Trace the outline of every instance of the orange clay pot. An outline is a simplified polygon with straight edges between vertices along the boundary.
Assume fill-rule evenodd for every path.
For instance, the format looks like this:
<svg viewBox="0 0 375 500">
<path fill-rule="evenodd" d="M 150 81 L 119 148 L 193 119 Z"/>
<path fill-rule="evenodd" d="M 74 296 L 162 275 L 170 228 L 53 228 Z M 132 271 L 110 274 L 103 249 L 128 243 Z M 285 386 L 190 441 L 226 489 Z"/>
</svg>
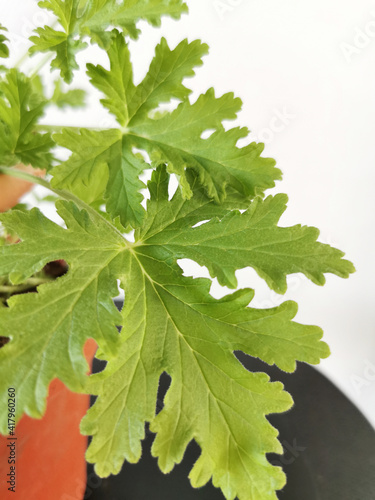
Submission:
<svg viewBox="0 0 375 500">
<path fill-rule="evenodd" d="M 8 210 L 17 204 L 20 198 L 26 193 L 32 189 L 33 184 L 27 181 L 10 176 L 6 175 L 0 174 L 0 213 Z M 21 165 L 17 168 L 28 173 L 42 177 L 46 171 L 38 169 L 35 169 L 30 166 Z"/>
<path fill-rule="evenodd" d="M 12 441 L 6 436 L 0 436 L 0 499 L 33 500 L 83 500 L 86 486 L 86 470 L 85 453 L 87 446 L 87 438 L 79 433 L 79 423 L 89 407 L 89 396 L 72 393 L 63 383 L 56 379 L 50 384 L 46 412 L 43 418 L 38 420 L 24 416 L 19 422 L 16 428 L 16 462 L 15 493 L 7 489 L 12 485 L 6 481 L 10 480 L 10 465 L 8 461 L 10 449 L 7 445 Z M 20 197 L 31 189 L 32 185 L 22 180 L 4 175 L 0 175 L 0 211 L 5 211 L 17 204 Z M 96 350 L 96 343 L 91 340 L 86 343 L 85 350 L 85 355 L 90 365 Z M 20 167 L 24 170 L 30 170 L 26 167 Z M 43 176 L 43 171 L 38 173 Z"/>
<path fill-rule="evenodd" d="M 82 500 L 84 497 L 87 479 L 86 470 L 85 452 L 87 447 L 87 437 L 80 434 L 79 425 L 89 406 L 89 396 L 71 392 L 63 383 L 56 379 L 50 384 L 46 412 L 42 419 L 38 420 L 25 416 L 21 419 L 16 427 L 16 459 L 15 494 L 7 489 L 12 485 L 6 482 L 10 479 L 10 466 L 8 462 L 10 449 L 7 445 L 12 442 L 7 436 L 0 436 L 0 496 L 2 500 L 8 499 L 25 500 Z M 86 359 L 91 360 L 96 350 L 96 343 L 91 340 L 85 346 Z"/>
</svg>

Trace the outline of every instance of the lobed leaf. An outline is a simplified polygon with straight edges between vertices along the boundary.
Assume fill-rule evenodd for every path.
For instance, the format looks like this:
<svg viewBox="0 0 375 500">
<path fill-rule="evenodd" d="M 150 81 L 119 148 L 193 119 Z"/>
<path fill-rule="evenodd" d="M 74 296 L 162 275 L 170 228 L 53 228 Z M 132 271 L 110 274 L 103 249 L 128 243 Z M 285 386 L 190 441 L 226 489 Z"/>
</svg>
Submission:
<svg viewBox="0 0 375 500">
<path fill-rule="evenodd" d="M 63 88 L 60 80 L 56 80 L 54 84 L 54 92 L 48 104 L 55 104 L 58 108 L 63 109 L 67 107 L 76 108 L 80 108 L 85 106 L 85 98 L 86 94 L 83 89 L 72 89 L 65 91 Z"/>
<path fill-rule="evenodd" d="M 197 40 L 191 43 L 186 40 L 182 41 L 174 50 L 170 50 L 164 37 L 156 48 L 154 57 L 151 63 L 149 71 L 141 83 L 136 87 L 133 82 L 133 71 L 128 47 L 122 35 L 118 34 L 107 51 L 110 63 L 110 71 L 106 70 L 101 66 L 87 65 L 87 72 L 93 85 L 104 93 L 107 98 L 101 101 L 117 119 L 120 125 L 127 126 L 147 116 L 149 112 L 156 108 L 162 103 L 168 102 L 173 98 L 183 100 L 192 92 L 182 84 L 184 78 L 194 76 L 194 67 L 202 65 L 202 58 L 208 51 L 208 46 Z"/>
<path fill-rule="evenodd" d="M 279 383 L 270 383 L 267 375 L 247 372 L 231 353 L 235 347 L 230 340 L 230 331 L 237 328 L 234 322 L 226 321 L 225 315 L 231 312 L 234 320 L 237 312 L 251 315 L 251 311 L 245 309 L 252 292 L 246 290 L 219 301 L 212 299 L 208 293 L 210 281 L 183 278 L 177 267 L 139 251 L 129 256 L 125 265 L 124 287 L 127 298 L 125 305 L 123 344 L 117 359 L 109 362 L 105 371 L 92 377 L 88 390 L 99 395 L 97 401 L 82 422 L 82 431 L 94 436 L 87 454 L 87 459 L 96 463 L 96 470 L 102 477 L 120 471 L 124 459 L 134 463 L 140 459 L 145 420 L 151 422 L 151 430 L 157 433 L 152 452 L 157 457 L 161 471 L 168 472 L 181 461 L 186 447 L 192 439 L 196 439 L 203 452 L 190 475 L 193 486 L 202 486 L 213 477 L 214 486 L 221 487 L 227 498 L 233 498 L 237 493 L 240 499 L 276 499 L 274 490 L 283 487 L 285 480 L 280 469 L 272 467 L 266 460 L 265 453 L 281 451 L 276 432 L 265 418 L 265 414 L 284 411 L 291 406 L 291 400 Z M 164 402 L 164 409 L 155 417 L 158 380 L 164 370 L 172 377 L 172 383 Z M 266 337 L 267 320 L 258 319 L 259 337 Z"/>
<path fill-rule="evenodd" d="M 44 217 L 37 208 L 29 212 L 12 211 L 0 216 L 1 221 L 7 229 L 17 234 L 24 241 L 15 245 L 7 245 L 0 248 L 0 275 L 9 274 L 13 283 L 20 283 L 52 261 L 63 259 L 69 264 L 69 274 L 55 281 L 39 287 L 38 293 L 31 293 L 12 297 L 8 302 L 9 308 L 0 309 L 0 336 L 10 337 L 11 341 L 0 350 L 0 392 L 3 397 L 9 385 L 17 388 L 17 421 L 24 413 L 39 418 L 44 412 L 49 383 L 57 376 L 73 391 L 82 391 L 88 367 L 82 351 L 87 338 L 94 338 L 102 349 L 109 355 L 115 354 L 118 337 L 116 326 L 121 324 L 121 317 L 111 299 L 118 294 L 115 276 L 119 273 L 117 257 L 124 247 L 125 241 L 103 222 L 91 220 L 86 212 L 80 212 L 73 203 L 58 202 L 59 212 L 67 224 L 68 229 L 64 229 Z M 4 433 L 7 420 L 2 417 L 0 430 Z"/>
<path fill-rule="evenodd" d="M 29 38 L 33 44 L 30 50 L 31 54 L 42 52 L 55 52 L 56 56 L 52 63 L 52 67 L 59 70 L 63 79 L 68 83 L 72 82 L 74 70 L 79 68 L 76 59 L 77 53 L 86 47 L 85 37 L 105 48 L 109 47 L 114 37 L 113 33 L 107 30 L 110 26 L 122 29 L 124 35 L 128 35 L 136 39 L 140 31 L 135 27 L 138 21 L 145 20 L 154 25 L 159 25 L 162 16 L 167 15 L 176 19 L 187 10 L 186 4 L 181 0 L 123 0 L 119 2 L 115 0 L 92 0 L 88 1 L 76 0 L 44 0 L 39 2 L 39 6 L 54 13 L 62 30 L 57 30 L 48 26 L 35 29 L 36 35 Z"/>
<path fill-rule="evenodd" d="M 157 434 L 152 451 L 162 471 L 168 472 L 181 461 L 187 445 L 194 438 L 203 450 L 190 475 L 193 486 L 200 487 L 212 478 L 214 485 L 221 488 L 227 499 L 237 496 L 241 500 L 255 500 L 276 499 L 275 490 L 282 488 L 285 480 L 280 470 L 271 466 L 264 457 L 267 452 L 280 452 L 277 434 L 264 417 L 270 413 L 284 411 L 292 405 L 289 396 L 283 392 L 280 384 L 270 383 L 266 375 L 247 372 L 234 357 L 233 351 L 239 349 L 288 371 L 294 371 L 297 358 L 316 364 L 330 353 L 326 345 L 320 341 L 323 332 L 317 327 L 301 325 L 292 321 L 297 311 L 296 303 L 287 302 L 276 308 L 261 310 L 246 307 L 254 295 L 252 290 L 241 290 L 220 300 L 213 299 L 209 294 L 210 280 L 185 278 L 176 264 L 176 259 L 163 244 L 152 246 L 139 236 L 143 233 L 139 228 L 132 251 L 124 254 L 122 282 L 125 290 L 125 304 L 123 314 L 122 346 L 116 359 L 109 360 L 105 370 L 90 378 L 88 391 L 99 396 L 82 423 L 82 431 L 93 436 L 86 458 L 96 464 L 97 473 L 102 476 L 120 472 L 124 459 L 136 463 L 140 457 L 145 421 L 151 422 L 151 430 Z M 206 205 L 189 209 L 194 200 L 177 205 L 175 200 L 167 204 L 167 177 L 165 169 L 158 169 L 153 176 L 150 188 L 152 195 L 145 221 L 146 233 L 169 235 L 170 225 L 182 226 L 185 217 L 195 220 L 225 210 L 206 198 Z M 165 370 L 171 377 L 172 381 L 161 412 L 155 417 L 156 401 L 159 377 Z"/>
<path fill-rule="evenodd" d="M 0 58 L 8 58 L 9 56 L 9 49 L 6 43 L 6 42 L 10 41 L 9 40 L 4 34 L 0 33 Z M 2 26 L 0 22 L 0 31 L 7 31 L 7 29 L 3 26 Z"/>
<path fill-rule="evenodd" d="M 104 172 L 106 164 L 110 172 L 106 193 L 109 211 L 112 217 L 120 216 L 123 225 L 130 224 L 137 228 L 141 223 L 143 211 L 140 205 L 142 198 L 138 193 L 142 186 L 136 176 L 144 169 L 167 163 L 168 172 L 177 174 L 185 197 L 189 198 L 193 193 L 186 175 L 186 168 L 194 169 L 210 197 L 222 202 L 229 193 L 235 192 L 239 203 L 248 202 L 268 188 L 274 186 L 276 180 L 280 178 L 280 171 L 274 167 L 274 160 L 260 157 L 264 146 L 253 143 L 242 148 L 237 147 L 238 140 L 247 136 L 247 129 L 234 128 L 225 132 L 222 121 L 235 119 L 242 103 L 230 93 L 216 99 L 213 89 L 200 96 L 194 104 L 190 104 L 188 97 L 190 90 L 183 85 L 184 78 L 194 75 L 194 67 L 199 65 L 208 48 L 198 40 L 189 44 L 186 39 L 171 51 L 164 39 L 158 46 L 148 74 L 138 86 L 134 85 L 129 50 L 122 36 L 117 35 L 108 51 L 110 72 L 99 66 L 88 65 L 88 73 L 94 85 L 107 96 L 102 102 L 116 117 L 121 127 L 121 148 L 116 141 L 116 147 L 107 147 L 106 134 L 101 138 L 99 132 L 83 131 L 73 137 L 69 130 L 53 137 L 58 144 L 69 148 L 73 153 L 69 160 L 55 169 L 54 186 L 71 190 L 77 194 L 81 192 L 81 176 L 88 187 L 97 182 L 93 174 L 87 175 L 86 161 L 80 152 L 86 149 L 87 139 L 98 144 L 99 157 L 95 160 L 95 164 L 101 163 Z M 149 116 L 162 103 L 168 102 L 172 97 L 182 101 L 176 110 L 161 117 Z M 139 162 L 135 152 L 141 150 L 151 158 L 151 165 L 145 161 Z M 120 207 L 117 194 L 122 191 L 126 193 L 126 206 Z M 208 130 L 215 131 L 208 139 L 202 139 L 202 134 Z M 103 162 L 102 149 L 108 150 L 109 157 Z"/>
<path fill-rule="evenodd" d="M 140 32 L 137 28 L 136 25 L 139 20 L 144 20 L 155 26 L 160 26 L 161 20 L 163 16 L 168 16 L 174 19 L 179 19 L 183 13 L 188 11 L 186 3 L 182 0 L 123 0 L 118 2 L 114 0 L 95 0 L 86 11 L 84 23 L 90 30 L 97 32 L 108 26 L 113 26 L 121 28 L 124 34 L 136 39 Z"/>
<path fill-rule="evenodd" d="M 206 214 L 208 206 L 213 205 L 200 189 L 195 188 L 193 199 L 186 203 L 178 190 L 170 203 L 167 197 L 155 207 L 155 200 L 150 202 L 147 216 L 153 220 L 156 216 L 159 221 L 162 213 L 179 213 L 178 218 L 162 217 L 163 232 L 155 232 L 155 228 L 146 229 L 149 224 L 146 220 L 141 236 L 144 246 L 160 245 L 174 256 L 193 259 L 201 265 L 207 267 L 212 277 L 217 277 L 221 285 L 233 288 L 237 288 L 236 270 L 249 266 L 254 268 L 261 277 L 265 279 L 270 288 L 279 293 L 285 293 L 287 289 L 286 275 L 300 272 L 320 286 L 325 283 L 324 273 L 332 273 L 346 279 L 355 269 L 349 261 L 343 259 L 343 252 L 316 241 L 320 233 L 316 228 L 298 225 L 286 228 L 277 226 L 280 218 L 286 208 L 287 196 L 283 194 L 268 197 L 264 200 L 257 198 L 243 214 L 217 205 Z M 192 226 L 202 221 L 204 217 L 210 221 L 197 227 Z"/>
<path fill-rule="evenodd" d="M 239 203 L 235 190 L 229 189 L 225 202 L 218 204 L 207 196 L 192 168 L 186 173 L 194 195 L 188 202 L 179 191 L 168 201 L 169 176 L 165 166 L 158 166 L 148 186 L 151 196 L 141 226 L 135 231 L 135 243 L 127 242 L 116 228 L 93 209 L 79 210 L 73 202 L 58 202 L 58 210 L 67 225 L 65 229 L 48 220 L 36 208 L 30 212 L 12 211 L 0 217 L 7 230 L 19 235 L 22 243 L 0 247 L 0 275 L 10 274 L 13 283 L 21 283 L 51 260 L 64 259 L 70 264 L 68 274 L 52 283 L 39 286 L 38 293 L 12 297 L 7 308 L 0 308 L 0 336 L 9 336 L 11 341 L 0 350 L 0 395 L 4 399 L 9 384 L 17 388 L 18 398 L 17 420 L 25 412 L 34 417 L 43 413 L 49 382 L 57 376 L 73 390 L 91 392 L 99 397 L 82 422 L 82 432 L 93 436 L 87 455 L 102 477 L 119 471 L 124 461 L 138 462 L 146 421 L 156 436 L 152 451 L 164 472 L 169 472 L 182 458 L 187 445 L 194 438 L 201 448 L 201 455 L 190 473 L 192 485 L 199 488 L 212 479 L 214 485 L 221 488 L 227 499 L 252 500 L 277 500 L 275 491 L 283 487 L 285 478 L 281 470 L 268 463 L 266 453 L 282 451 L 276 431 L 265 418 L 268 414 L 287 410 L 293 402 L 280 383 L 270 382 L 266 374 L 247 372 L 233 355 L 237 349 L 292 372 L 298 360 L 315 364 L 330 353 L 319 328 L 293 322 L 298 306 L 289 301 L 270 309 L 256 309 L 248 306 L 255 293 L 249 289 L 240 290 L 217 301 L 209 294 L 211 280 L 184 277 L 176 262 L 179 257 L 188 256 L 201 244 L 206 246 L 205 263 L 218 273 L 219 260 L 223 260 L 226 280 L 239 265 L 254 265 L 253 231 L 268 244 L 281 245 L 277 231 L 284 230 L 294 235 L 295 228 L 277 228 L 276 223 L 283 208 L 284 198 L 280 196 L 252 202 L 246 213 L 230 213 Z M 108 363 L 102 372 L 87 379 L 82 346 L 89 337 L 95 338 L 101 349 L 100 357 Z M 172 379 L 161 413 L 155 415 L 159 378 L 166 371 Z M 116 279 L 126 291 L 124 307 L 120 315 L 111 301 L 117 293 Z M 241 249 L 237 256 L 231 253 L 231 238 L 237 238 Z M 327 261 L 317 259 L 314 272 L 326 272 Z M 111 141 L 120 142 L 115 131 L 107 131 L 108 149 Z M 303 245 L 314 253 L 316 242 L 309 237 Z M 218 250 L 216 256 L 207 245 L 210 237 Z M 279 278 L 271 265 L 269 275 L 277 284 Z M 223 229 L 228 232 L 229 248 L 221 235 Z M 281 270 L 286 274 L 290 269 L 286 259 Z M 222 255 L 229 251 L 231 264 Z M 117 334 L 116 325 L 122 325 L 121 335 Z M 195 230 L 207 226 L 206 234 Z M 196 223 L 209 220 L 195 229 Z M 87 170 L 93 165 L 89 159 Z M 240 244 L 240 233 L 245 236 Z"/>
<path fill-rule="evenodd" d="M 98 132 L 83 129 L 79 135 L 67 130 L 53 138 L 59 145 L 69 148 L 73 153 L 69 160 L 56 168 L 54 172 L 53 186 L 67 188 L 89 204 L 104 195 L 107 202 L 107 209 L 113 218 L 119 216 L 124 226 L 130 224 L 134 227 L 139 226 L 144 216 L 144 210 L 141 204 L 143 197 L 139 192 L 144 186 L 139 177 L 143 170 L 151 167 L 142 158 L 134 152 L 135 142 L 128 134 L 113 130 Z M 189 44 L 186 40 L 180 43 L 174 50 L 170 50 L 164 39 L 158 47 L 149 72 L 137 88 L 133 82 L 129 51 L 122 35 L 117 34 L 109 51 L 111 71 L 107 71 L 101 66 L 88 65 L 88 73 L 93 84 L 107 96 L 102 102 L 117 118 L 122 127 L 143 116 L 163 102 L 174 98 L 185 98 L 190 91 L 182 84 L 183 78 L 194 74 L 193 68 L 201 63 L 201 58 L 207 52 L 207 47 L 198 41 Z"/>
<path fill-rule="evenodd" d="M 54 144 L 49 134 L 40 134 L 35 132 L 35 125 L 44 112 L 46 103 L 38 94 L 34 93 L 31 80 L 21 73 L 14 69 L 10 69 L 5 78 L 0 81 L 0 158 L 3 165 L 13 165 L 20 163 L 31 164 L 36 167 L 43 168 L 48 168 L 53 158 L 50 151 Z"/>
<path fill-rule="evenodd" d="M 226 187 L 233 189 L 245 200 L 250 200 L 275 185 L 275 181 L 281 178 L 280 171 L 276 169 L 274 160 L 261 157 L 264 148 L 263 144 L 252 143 L 242 148 L 237 148 L 237 142 L 248 135 L 248 129 L 235 128 L 225 131 L 221 121 L 234 119 L 241 106 L 241 100 L 233 98 L 233 94 L 226 94 L 220 98 L 215 97 L 213 88 L 200 97 L 193 105 L 188 101 L 182 102 L 176 110 L 158 119 L 147 118 L 129 130 L 129 135 L 137 148 L 144 149 L 150 155 L 154 165 L 167 164 L 168 172 L 177 174 L 185 197 L 193 195 L 186 176 L 186 168 L 193 169 L 197 174 L 200 182 L 206 189 L 208 196 L 218 201 L 223 201 L 226 196 Z M 208 139 L 202 139 L 202 133 L 209 130 L 215 130 Z"/>
<path fill-rule="evenodd" d="M 145 78 L 135 86 L 129 49 L 124 37 L 137 38 L 139 19 L 158 27 L 164 14 L 176 19 L 187 9 L 183 0 L 43 0 L 38 4 L 54 13 L 61 28 L 38 27 L 31 52 L 55 52 L 52 68 L 57 68 L 68 83 L 77 67 L 76 56 L 89 39 L 108 51 L 110 70 L 90 63 L 86 68 L 92 84 L 105 95 L 101 101 L 121 127 L 107 130 L 81 129 L 78 133 L 69 127 L 53 137 L 57 144 L 73 152 L 68 160 L 53 169 L 52 186 L 70 201 L 57 201 L 57 209 L 67 228 L 54 224 L 37 210 L 14 210 L 0 216 L 7 233 L 20 237 L 20 244 L 0 245 L 0 275 L 17 286 L 38 272 L 50 261 L 64 259 L 70 267 L 65 276 L 38 287 L 37 292 L 14 296 L 0 310 L 0 336 L 11 339 L 0 351 L 0 431 L 6 433 L 5 402 L 9 385 L 17 389 L 17 421 L 24 413 L 37 418 L 44 413 L 49 384 L 56 376 L 75 392 L 89 392 L 99 397 L 82 422 L 82 432 L 93 437 L 86 456 L 101 477 L 119 472 L 125 460 L 135 463 L 140 459 L 146 422 L 156 434 L 152 452 L 165 474 L 182 460 L 186 447 L 194 438 L 202 451 L 189 476 L 193 487 L 201 487 L 211 479 L 228 500 L 277 500 L 276 492 L 286 484 L 282 470 L 269 464 L 266 453 L 283 451 L 267 415 L 288 410 L 293 402 L 280 383 L 270 381 L 267 375 L 245 371 L 234 355 L 237 349 L 291 373 L 299 361 L 315 364 L 330 354 L 319 327 L 296 323 L 297 305 L 291 300 L 269 310 L 250 307 L 255 291 L 245 288 L 217 300 L 210 295 L 211 280 L 184 277 L 176 260 L 189 257 L 205 267 L 223 285 L 236 288 L 236 270 L 251 266 L 278 293 L 286 292 L 286 276 L 300 271 L 317 284 L 323 284 L 327 272 L 346 278 L 354 269 L 340 251 L 318 242 L 318 229 L 302 226 L 278 227 L 279 220 L 286 207 L 287 195 L 262 196 L 281 176 L 272 159 L 262 157 L 263 145 L 252 143 L 240 148 L 237 143 L 248 135 L 247 128 L 224 128 L 225 121 L 235 119 L 242 103 L 230 93 L 217 98 L 212 88 L 192 103 L 185 79 L 194 75 L 208 49 L 204 43 L 183 41 L 172 50 L 162 38 Z M 0 83 L 0 159 L 2 164 L 28 163 L 47 168 L 52 161 L 50 134 L 38 134 L 35 127 L 46 106 L 41 79 L 29 79 L 12 69 Z M 82 347 L 89 338 L 95 339 L 100 349 L 99 357 L 108 363 L 101 373 L 89 377 Z M 83 105 L 82 90 L 64 91 L 58 80 L 50 102 L 62 107 Z M 159 377 L 165 372 L 172 378 L 161 413 L 156 414 Z M 141 175 L 148 168 L 155 169 L 148 185 L 150 198 L 144 210 Z M 124 307 L 120 314 L 111 299 L 118 294 L 118 281 L 125 292 Z M 170 173 L 177 174 L 180 187 L 169 201 Z M 174 99 L 180 102 L 175 110 L 161 113 L 159 107 Z M 0 58 L 8 55 L 5 36 L 0 34 Z M 134 244 L 126 240 L 122 234 L 134 227 Z"/>
<path fill-rule="evenodd" d="M 87 73 L 90 78 L 93 85 L 105 94 L 106 98 L 100 101 L 117 119 L 120 125 L 124 126 L 128 123 L 129 117 L 128 103 L 134 91 L 133 75 L 129 49 L 124 40 L 122 35 L 118 34 L 111 45 L 108 51 L 108 55 L 110 63 L 110 69 L 109 71 L 100 66 L 87 65 Z"/>
<path fill-rule="evenodd" d="M 66 130 L 60 135 L 55 135 L 54 139 L 58 144 L 71 149 L 74 153 L 69 160 L 55 169 L 52 184 L 58 188 L 67 187 L 81 199 L 88 203 L 92 203 L 104 196 L 107 201 L 107 209 L 114 219 L 118 215 L 124 227 L 131 223 L 135 228 L 140 224 L 144 215 L 144 210 L 141 204 L 143 197 L 139 192 L 144 186 L 139 177 L 140 173 L 148 166 L 139 156 L 133 153 L 126 137 L 116 129 L 99 132 L 82 129 L 80 134 Z"/>
</svg>

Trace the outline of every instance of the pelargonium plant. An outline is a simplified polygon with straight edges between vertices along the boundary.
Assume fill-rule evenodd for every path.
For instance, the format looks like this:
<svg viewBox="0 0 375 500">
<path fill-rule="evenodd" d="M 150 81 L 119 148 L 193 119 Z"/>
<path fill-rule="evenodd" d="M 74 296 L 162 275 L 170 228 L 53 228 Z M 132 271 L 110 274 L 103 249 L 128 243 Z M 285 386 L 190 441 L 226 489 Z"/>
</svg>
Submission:
<svg viewBox="0 0 375 500">
<path fill-rule="evenodd" d="M 264 144 L 237 145 L 248 136 L 248 128 L 225 128 L 222 122 L 236 119 L 242 102 L 231 93 L 217 97 L 212 87 L 193 102 L 186 81 L 201 63 L 209 48 L 199 40 L 183 41 L 173 48 L 162 37 L 144 80 L 135 85 L 128 41 L 139 37 L 138 21 L 144 20 L 157 27 L 163 15 L 178 19 L 188 8 L 182 0 L 43 0 L 38 5 L 54 15 L 56 22 L 36 29 L 28 55 L 48 53 L 42 63 L 51 65 L 55 91 L 47 93 L 38 70 L 28 75 L 22 72 L 22 65 L 6 66 L 10 45 L 5 28 L 1 25 L 0 56 L 6 59 L 1 69 L 0 96 L 0 172 L 33 182 L 49 189 L 56 199 L 56 210 L 65 223 L 58 226 L 37 208 L 19 207 L 0 215 L 4 236 L 0 251 L 0 277 L 3 299 L 0 309 L 0 336 L 7 339 L 0 351 L 0 394 L 5 403 L 9 385 L 17 390 L 16 420 L 25 414 L 38 419 L 44 414 L 50 381 L 58 377 L 70 390 L 98 396 L 82 422 L 80 432 L 93 437 L 86 456 L 101 477 L 119 473 L 125 461 L 136 462 L 140 459 L 146 423 L 156 435 L 151 452 L 165 474 L 181 461 L 188 443 L 194 439 L 202 451 L 189 476 L 193 487 L 201 487 L 211 480 L 227 499 L 272 500 L 285 483 L 284 471 L 268 462 L 266 453 L 282 453 L 277 430 L 268 422 L 267 415 L 291 409 L 292 399 L 279 382 L 271 382 L 266 374 L 247 371 L 233 353 L 238 350 L 288 372 L 294 372 L 297 361 L 315 364 L 330 354 L 319 327 L 294 323 L 298 305 L 290 300 L 268 310 L 251 307 L 254 291 L 250 288 L 240 289 L 217 300 L 210 293 L 211 279 L 186 277 L 177 261 L 186 257 L 207 268 L 211 277 L 227 288 L 237 289 L 236 271 L 251 266 L 277 294 L 287 291 L 287 275 L 301 273 L 318 285 L 324 285 L 326 272 L 345 278 L 354 270 L 341 251 L 317 241 L 319 230 L 308 226 L 279 227 L 278 222 L 288 203 L 286 194 L 264 195 L 282 176 L 273 159 L 262 156 Z M 41 120 L 48 105 L 81 106 L 83 94 L 69 87 L 79 66 L 76 55 L 94 44 L 107 53 L 108 65 L 86 64 L 89 82 L 104 95 L 100 102 L 117 121 L 117 125 L 109 128 L 48 125 Z M 90 376 L 82 348 L 90 337 L 98 343 L 97 357 L 107 362 L 104 371 Z M 165 372 L 172 378 L 161 412 L 156 412 L 159 378 Z M 45 278 L 44 266 L 53 261 L 67 262 L 68 272 L 56 279 Z M 47 171 L 44 179 L 17 168 L 22 164 Z M 0 405 L 0 431 L 7 433 L 6 403 Z M 124 305 L 120 312 L 113 302 L 121 287 L 125 294 Z M 170 196 L 171 174 L 178 178 L 179 188 Z M 146 187 L 141 177 L 150 168 L 153 173 Z M 22 293 L 30 282 L 38 293 Z M 70 151 L 69 159 L 60 160 L 63 149 Z M 179 105 L 166 111 L 165 102 Z"/>
</svg>

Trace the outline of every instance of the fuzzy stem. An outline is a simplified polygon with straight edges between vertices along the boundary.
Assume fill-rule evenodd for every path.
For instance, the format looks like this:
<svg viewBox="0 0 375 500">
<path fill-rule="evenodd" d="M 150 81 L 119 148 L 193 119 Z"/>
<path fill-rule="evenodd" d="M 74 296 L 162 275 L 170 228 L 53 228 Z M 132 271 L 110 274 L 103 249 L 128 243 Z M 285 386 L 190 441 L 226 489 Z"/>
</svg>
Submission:
<svg viewBox="0 0 375 500">
<path fill-rule="evenodd" d="M 15 64 L 14 67 L 18 70 L 23 63 L 29 56 L 29 52 L 27 50 L 18 60 Z"/>
<path fill-rule="evenodd" d="M 0 166 L 0 173 L 22 179 L 32 183 L 38 184 L 53 192 L 60 198 L 70 201 L 74 202 L 80 208 L 85 210 L 95 218 L 99 219 L 103 222 L 124 239 L 124 241 L 128 243 L 119 230 L 114 226 L 106 219 L 92 207 L 73 194 L 68 191 L 56 189 L 51 186 L 50 182 L 44 179 L 27 173 L 17 169 L 8 167 Z"/>
<path fill-rule="evenodd" d="M 32 72 L 29 77 L 31 79 L 35 78 L 43 67 L 52 59 L 53 55 L 53 54 L 50 53 L 45 56 L 35 68 Z"/>
<path fill-rule="evenodd" d="M 4 285 L 0 286 L 0 293 L 9 294 L 20 293 L 36 287 L 42 284 L 48 283 L 53 281 L 53 279 L 31 278 L 28 279 L 28 280 L 23 283 L 19 285 Z"/>
</svg>

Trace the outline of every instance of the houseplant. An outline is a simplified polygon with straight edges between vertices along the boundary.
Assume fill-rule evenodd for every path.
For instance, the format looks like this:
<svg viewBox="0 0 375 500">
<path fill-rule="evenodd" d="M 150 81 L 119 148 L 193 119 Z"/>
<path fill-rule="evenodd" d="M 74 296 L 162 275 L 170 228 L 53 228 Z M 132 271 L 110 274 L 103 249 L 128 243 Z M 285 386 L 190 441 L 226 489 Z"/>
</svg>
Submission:
<svg viewBox="0 0 375 500">
<path fill-rule="evenodd" d="M 8 475 L 13 462 L 9 457 L 8 437 L 0 436 L 0 474 L 2 478 L 0 485 L 0 498 L 7 498 L 10 491 L 17 491 L 19 498 L 61 498 L 65 495 L 82 498 L 85 490 L 86 480 L 86 465 L 84 454 L 87 447 L 87 438 L 79 434 L 79 423 L 89 407 L 88 395 L 72 393 L 61 381 L 55 379 L 49 387 L 48 408 L 42 419 L 38 420 L 25 416 L 18 422 L 15 436 L 17 440 L 17 452 L 16 459 L 17 481 L 12 482 L 13 477 Z M 0 280 L 0 304 L 5 304 L 9 297 L 16 294 L 34 292 L 39 284 L 51 281 L 66 273 L 66 263 L 58 261 L 49 264 L 40 272 L 18 286 L 12 286 L 7 276 Z M 29 182 L 2 174 L 0 178 L 0 212 L 4 212 L 17 204 L 21 196 L 28 192 L 33 185 Z M 90 365 L 96 349 L 95 342 L 89 342 L 85 347 L 86 358 Z M 12 234 L 2 233 L 0 240 L 0 244 L 17 244 L 17 238 Z M 0 337 L 0 347 L 9 341 L 8 337 Z M 44 475 L 39 477 L 40 463 L 44 464 Z M 20 165 L 20 169 L 27 172 L 34 169 Z M 34 170 L 33 174 L 43 175 L 43 171 Z M 36 463 L 34 459 L 36 452 L 39 457 Z M 47 483 L 43 476 L 49 477 Z M 65 440 L 60 440 L 63 434 Z"/>
<path fill-rule="evenodd" d="M 86 456 L 102 477 L 120 471 L 124 461 L 135 462 L 140 458 L 145 421 L 157 435 L 152 449 L 165 473 L 181 460 L 187 444 L 194 438 L 203 450 L 189 477 L 196 488 L 212 479 L 227 499 L 274 499 L 286 481 L 281 469 L 268 463 L 265 453 L 282 451 L 275 429 L 267 422 L 266 415 L 287 410 L 293 404 L 290 396 L 264 374 L 247 372 L 234 357 L 233 350 L 241 350 L 289 372 L 294 370 L 297 359 L 314 364 L 330 353 L 319 328 L 292 322 L 298 308 L 290 301 L 267 311 L 248 307 L 254 292 L 245 288 L 216 301 L 209 295 L 210 280 L 183 277 L 176 260 L 186 256 L 205 266 L 221 284 L 236 289 L 235 270 L 251 265 L 275 292 L 286 292 L 286 275 L 301 271 L 316 284 L 323 284 L 327 271 L 346 278 L 354 269 L 340 251 L 317 242 L 318 230 L 306 227 L 281 228 L 276 225 L 287 204 L 285 195 L 263 197 L 281 176 L 272 159 L 262 157 L 263 145 L 253 143 L 239 149 L 237 141 L 247 136 L 247 129 L 224 129 L 223 120 L 235 119 L 242 103 L 230 93 L 218 98 L 211 89 L 191 104 L 184 79 L 193 75 L 208 47 L 198 41 L 184 41 L 172 50 L 162 38 L 145 79 L 137 87 L 134 83 L 127 39 L 137 37 L 136 21 L 143 19 L 157 25 L 162 15 L 177 17 L 187 9 L 181 0 L 135 0 L 131 2 L 46 0 L 39 4 L 56 14 L 58 25 L 36 29 L 31 53 L 54 52 L 52 65 L 69 84 L 77 66 L 76 53 L 88 43 L 97 43 L 108 55 L 109 69 L 88 63 L 87 72 L 92 84 L 104 94 L 103 104 L 119 123 L 112 128 L 79 129 L 41 124 L 40 118 L 48 101 L 35 74 L 28 78 L 17 69 L 5 70 L 1 86 L 1 172 L 46 186 L 61 199 L 55 204 L 68 229 L 54 224 L 37 210 L 8 212 L 0 218 L 6 229 L 16 233 L 23 242 L 0 249 L 0 275 L 6 275 L 15 286 L 53 260 L 64 259 L 70 267 L 66 276 L 37 288 L 39 293 L 14 296 L 0 312 L 0 334 L 11 339 L 0 351 L 1 432 L 8 433 L 8 387 L 17 389 L 16 420 L 24 413 L 37 418 L 43 414 L 49 383 L 57 377 L 72 390 L 98 395 L 98 399 L 83 421 L 80 430 L 93 438 Z M 98 357 L 108 362 L 105 370 L 89 378 L 82 350 L 89 337 L 99 343 Z M 166 371 L 172 380 L 162 411 L 155 416 L 158 379 Z M 48 180 L 38 179 L 12 167 L 20 161 L 47 170 Z M 151 167 L 154 171 L 148 186 L 150 198 L 145 209 L 142 200 L 140 174 Z M 118 294 L 117 278 L 125 292 L 125 305 L 120 314 L 111 301 Z M 173 112 L 161 112 L 158 106 L 175 99 L 181 103 Z M 178 176 L 179 188 L 169 200 L 170 173 Z M 73 152 L 67 161 L 58 161 L 56 145 Z M 207 139 L 200 136 L 207 130 L 215 130 Z M 128 236 L 135 229 L 134 242 Z"/>
</svg>

